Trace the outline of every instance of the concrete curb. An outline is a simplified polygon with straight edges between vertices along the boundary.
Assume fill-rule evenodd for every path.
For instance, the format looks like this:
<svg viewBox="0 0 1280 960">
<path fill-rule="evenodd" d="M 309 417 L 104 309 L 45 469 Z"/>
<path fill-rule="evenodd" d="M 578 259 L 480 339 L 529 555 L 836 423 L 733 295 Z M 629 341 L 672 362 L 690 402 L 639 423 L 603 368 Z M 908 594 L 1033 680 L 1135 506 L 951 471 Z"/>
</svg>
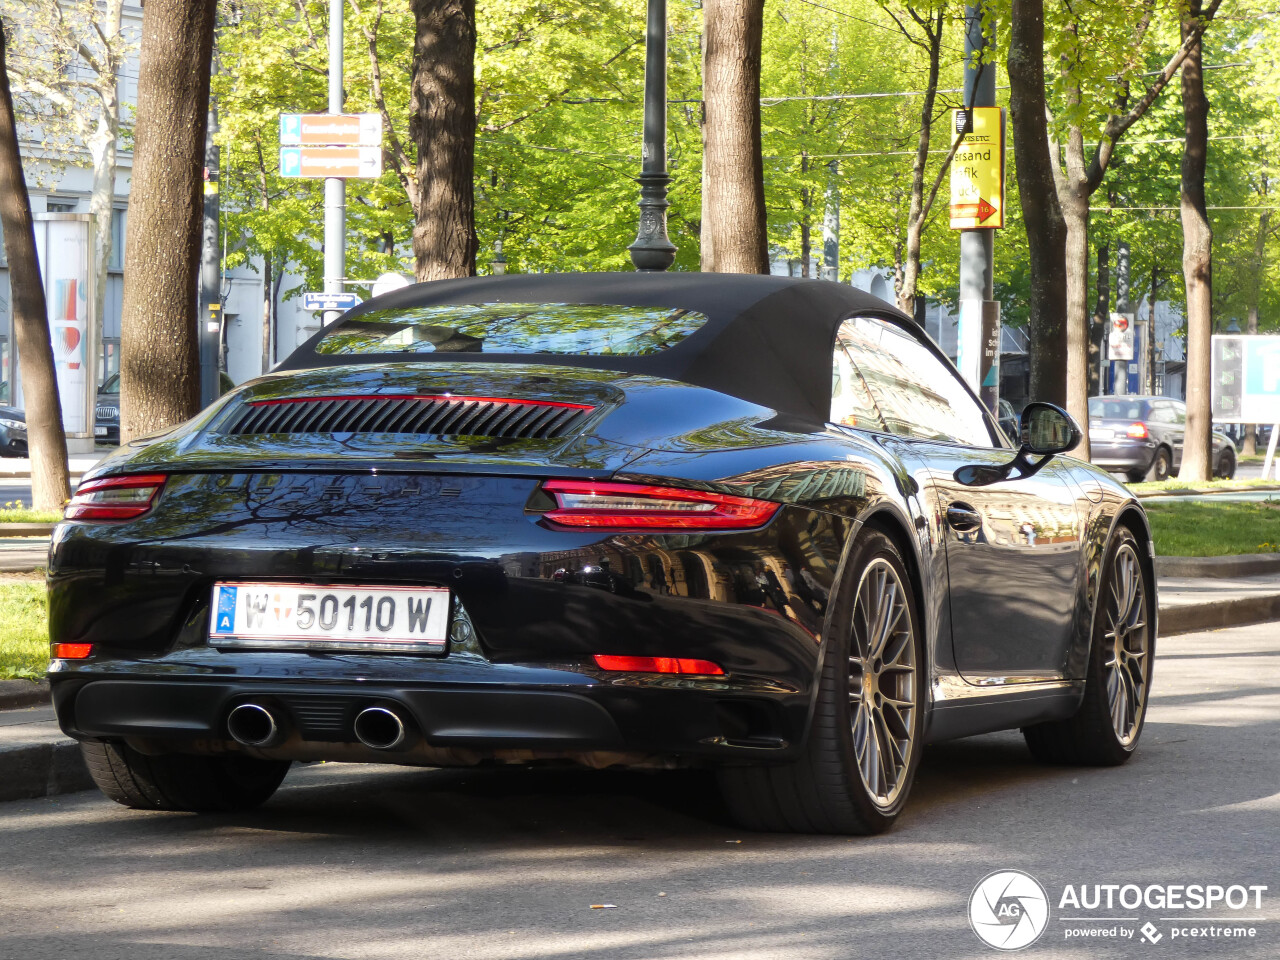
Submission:
<svg viewBox="0 0 1280 960">
<path fill-rule="evenodd" d="M 1275 594 L 1201 603 L 1177 605 L 1160 611 L 1160 636 L 1169 636 L 1200 631 L 1247 625 L 1280 619 L 1280 593 Z"/>
<path fill-rule="evenodd" d="M 1280 484 L 1261 484 L 1253 486 L 1245 486 L 1229 489 L 1196 490 L 1185 488 L 1139 494 L 1137 496 L 1138 500 L 1157 499 L 1168 497 L 1184 497 L 1201 496 L 1212 497 L 1218 495 L 1259 492 L 1271 492 L 1280 491 Z"/>
<path fill-rule="evenodd" d="M 1235 577 L 1271 573 L 1280 573 L 1280 554 L 1251 554 L 1201 558 L 1195 557 L 1157 556 L 1155 560 L 1156 577 Z"/>
<path fill-rule="evenodd" d="M 94 786 L 77 743 L 69 739 L 52 743 L 29 745 L 0 752 L 0 801 L 40 798 L 90 789 Z"/>
<path fill-rule="evenodd" d="M 50 703 L 50 688 L 47 680 L 34 681 L 26 680 L 0 680 L 0 711 Z"/>
<path fill-rule="evenodd" d="M 47 537 L 51 536 L 55 524 L 49 523 L 0 523 L 0 538 L 37 537 Z"/>
</svg>

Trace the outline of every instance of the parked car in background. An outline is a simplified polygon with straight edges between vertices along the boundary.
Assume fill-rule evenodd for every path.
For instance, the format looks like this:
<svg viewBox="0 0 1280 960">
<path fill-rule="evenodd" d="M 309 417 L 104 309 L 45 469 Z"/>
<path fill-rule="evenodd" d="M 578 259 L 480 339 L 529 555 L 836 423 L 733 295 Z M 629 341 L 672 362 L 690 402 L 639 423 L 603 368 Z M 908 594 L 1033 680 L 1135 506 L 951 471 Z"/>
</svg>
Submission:
<svg viewBox="0 0 1280 960">
<path fill-rule="evenodd" d="M 0 406 L 0 455 L 5 456 L 23 457 L 28 454 L 27 433 L 24 411 L 8 406 Z"/>
<path fill-rule="evenodd" d="M 98 390 L 94 432 L 96 441 L 118 444 L 120 433 L 119 404 L 119 372 L 109 377 Z"/>
<path fill-rule="evenodd" d="M 1160 481 L 1177 474 L 1181 465 L 1187 408 L 1182 401 L 1162 396 L 1112 396 L 1089 398 L 1089 429 L 1092 463 L 1109 471 L 1124 473 L 1133 483 L 1145 479 Z M 1212 459 L 1214 476 L 1228 479 L 1234 476 L 1237 461 L 1234 443 L 1221 431 L 1214 429 Z"/>
</svg>

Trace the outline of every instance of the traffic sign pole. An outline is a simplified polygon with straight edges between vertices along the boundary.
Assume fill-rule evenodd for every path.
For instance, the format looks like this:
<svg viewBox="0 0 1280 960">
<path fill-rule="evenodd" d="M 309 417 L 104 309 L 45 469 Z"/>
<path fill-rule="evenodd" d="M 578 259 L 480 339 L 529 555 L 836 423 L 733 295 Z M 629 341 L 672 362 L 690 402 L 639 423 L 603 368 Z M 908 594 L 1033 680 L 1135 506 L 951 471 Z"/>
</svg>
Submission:
<svg viewBox="0 0 1280 960">
<path fill-rule="evenodd" d="M 998 416 L 1000 323 L 998 302 L 994 301 L 993 267 L 994 253 L 994 230 L 987 228 L 961 229 L 959 278 L 960 304 L 957 364 L 962 375 L 994 416 Z M 966 5 L 964 96 L 965 108 L 996 106 L 996 72 L 994 63 L 979 64 L 986 44 L 982 28 L 982 4 Z M 973 207 L 973 216 L 984 220 L 980 199 Z"/>
<path fill-rule="evenodd" d="M 327 177 L 325 183 L 324 269 L 323 288 L 326 294 L 342 294 L 345 274 L 345 180 L 339 177 Z M 329 0 L 329 81 L 328 114 L 337 115 L 343 114 L 343 28 L 344 0 Z M 324 325 L 333 322 L 340 314 L 341 310 L 326 310 L 323 316 Z"/>
</svg>

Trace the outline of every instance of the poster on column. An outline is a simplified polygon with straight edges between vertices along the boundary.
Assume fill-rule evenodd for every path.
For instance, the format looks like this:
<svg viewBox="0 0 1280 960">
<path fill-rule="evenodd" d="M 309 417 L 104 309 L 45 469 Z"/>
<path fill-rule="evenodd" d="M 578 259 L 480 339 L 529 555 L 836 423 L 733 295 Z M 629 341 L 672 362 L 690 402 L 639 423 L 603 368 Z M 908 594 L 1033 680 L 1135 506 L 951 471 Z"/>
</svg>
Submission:
<svg viewBox="0 0 1280 960">
<path fill-rule="evenodd" d="M 88 394 L 94 368 L 89 323 L 92 307 L 90 264 L 90 225 L 86 219 L 60 218 L 36 221 L 37 242 L 44 279 L 51 340 L 65 432 L 68 436 L 91 435 Z"/>
</svg>

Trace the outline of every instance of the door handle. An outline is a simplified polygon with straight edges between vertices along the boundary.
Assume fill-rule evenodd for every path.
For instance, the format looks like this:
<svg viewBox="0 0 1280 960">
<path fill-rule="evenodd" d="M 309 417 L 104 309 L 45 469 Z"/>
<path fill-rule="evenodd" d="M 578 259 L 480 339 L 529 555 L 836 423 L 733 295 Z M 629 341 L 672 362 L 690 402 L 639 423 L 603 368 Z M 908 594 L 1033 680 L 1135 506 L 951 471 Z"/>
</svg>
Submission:
<svg viewBox="0 0 1280 960">
<path fill-rule="evenodd" d="M 982 524 L 982 517 L 971 505 L 958 502 L 948 505 L 946 512 L 946 519 L 948 524 L 958 532 L 968 532 L 979 529 Z"/>
</svg>

